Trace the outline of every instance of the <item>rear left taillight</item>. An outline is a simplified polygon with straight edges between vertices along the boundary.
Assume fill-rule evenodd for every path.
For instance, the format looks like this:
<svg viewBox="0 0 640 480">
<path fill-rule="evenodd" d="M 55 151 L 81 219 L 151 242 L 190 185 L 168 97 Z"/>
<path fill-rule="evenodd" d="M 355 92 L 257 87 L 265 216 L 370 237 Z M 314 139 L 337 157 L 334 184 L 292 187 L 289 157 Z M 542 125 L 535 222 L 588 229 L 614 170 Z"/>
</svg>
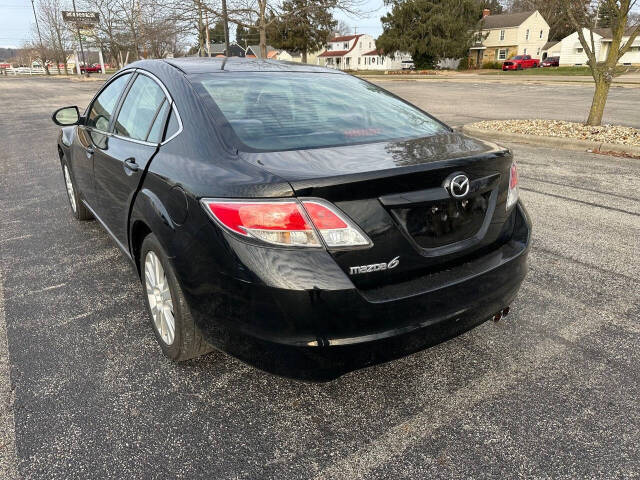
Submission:
<svg viewBox="0 0 640 480">
<path fill-rule="evenodd" d="M 305 200 L 301 202 L 294 200 L 242 200 L 202 199 L 202 203 L 209 215 L 220 225 L 227 230 L 239 235 L 275 245 L 305 247 L 322 247 L 320 236 L 327 247 L 349 247 L 369 245 L 370 241 L 349 219 L 332 205 L 321 200 Z"/>
<path fill-rule="evenodd" d="M 509 184 L 508 188 L 508 192 L 506 204 L 506 209 L 508 210 L 515 205 L 518 200 L 518 181 L 519 183 L 518 175 L 517 166 L 515 162 L 513 162 L 510 168 Z"/>
</svg>

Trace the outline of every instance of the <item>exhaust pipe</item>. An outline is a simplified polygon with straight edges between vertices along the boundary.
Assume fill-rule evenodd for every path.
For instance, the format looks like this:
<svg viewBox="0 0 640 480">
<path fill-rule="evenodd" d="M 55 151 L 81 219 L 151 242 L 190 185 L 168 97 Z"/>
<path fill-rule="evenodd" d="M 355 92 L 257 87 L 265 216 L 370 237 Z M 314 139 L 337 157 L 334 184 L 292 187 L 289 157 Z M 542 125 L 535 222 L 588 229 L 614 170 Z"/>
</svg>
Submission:
<svg viewBox="0 0 640 480">
<path fill-rule="evenodd" d="M 505 308 L 498 312 L 494 314 L 492 318 L 494 322 L 497 322 L 508 315 L 510 311 L 510 307 L 505 307 Z"/>
</svg>

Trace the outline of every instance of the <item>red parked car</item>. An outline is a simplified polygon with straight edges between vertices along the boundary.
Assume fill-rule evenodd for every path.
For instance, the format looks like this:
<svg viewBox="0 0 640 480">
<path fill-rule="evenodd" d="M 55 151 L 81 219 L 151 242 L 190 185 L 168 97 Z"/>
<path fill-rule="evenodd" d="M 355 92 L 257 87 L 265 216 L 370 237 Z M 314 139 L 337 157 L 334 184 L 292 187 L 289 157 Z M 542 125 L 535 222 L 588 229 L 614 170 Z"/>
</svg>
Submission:
<svg viewBox="0 0 640 480">
<path fill-rule="evenodd" d="M 503 71 L 512 70 L 520 70 L 528 68 L 535 68 L 539 67 L 540 63 L 539 59 L 534 59 L 529 55 L 517 55 L 511 59 L 504 62 L 502 68 Z"/>
<path fill-rule="evenodd" d="M 542 67 L 558 67 L 559 65 L 559 61 L 560 57 L 557 56 L 553 57 L 548 57 L 542 61 Z"/>
<path fill-rule="evenodd" d="M 93 65 L 87 65 L 89 66 L 81 65 L 80 68 L 81 72 L 96 73 L 101 73 L 101 67 L 98 63 Z"/>
</svg>

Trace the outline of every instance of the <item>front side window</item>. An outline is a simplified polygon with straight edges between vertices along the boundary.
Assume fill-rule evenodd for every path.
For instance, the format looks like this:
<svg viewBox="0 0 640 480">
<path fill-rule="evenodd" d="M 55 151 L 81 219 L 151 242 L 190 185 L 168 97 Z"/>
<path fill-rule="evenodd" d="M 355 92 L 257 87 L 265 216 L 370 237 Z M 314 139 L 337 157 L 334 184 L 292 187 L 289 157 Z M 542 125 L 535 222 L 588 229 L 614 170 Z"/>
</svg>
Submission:
<svg viewBox="0 0 640 480">
<path fill-rule="evenodd" d="M 163 103 L 167 101 L 164 92 L 156 82 L 147 76 L 139 74 L 129 91 L 122 105 L 115 124 L 115 134 L 125 137 L 137 140 L 146 140 L 155 121 L 162 108 Z"/>
<path fill-rule="evenodd" d="M 116 106 L 118 100 L 130 77 L 130 74 L 125 74 L 118 77 L 113 81 L 100 93 L 91 106 L 87 120 L 86 125 L 102 132 L 108 132 L 110 121 Z"/>
<path fill-rule="evenodd" d="M 192 76 L 193 81 L 212 111 L 220 110 L 221 114 L 213 113 L 213 117 L 219 119 L 221 131 L 229 135 L 239 148 L 266 151 L 314 148 L 429 136 L 448 131 L 446 127 L 421 111 L 375 86 L 351 76 L 322 73 L 298 73 L 254 72 L 241 75 L 200 74 Z"/>
</svg>

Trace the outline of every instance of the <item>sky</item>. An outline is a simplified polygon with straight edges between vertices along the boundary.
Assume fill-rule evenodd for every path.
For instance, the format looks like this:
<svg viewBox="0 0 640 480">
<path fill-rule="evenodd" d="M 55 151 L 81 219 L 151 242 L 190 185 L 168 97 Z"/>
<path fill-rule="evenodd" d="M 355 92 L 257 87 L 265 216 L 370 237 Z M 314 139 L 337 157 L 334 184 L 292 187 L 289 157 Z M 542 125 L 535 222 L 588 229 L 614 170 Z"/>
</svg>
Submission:
<svg viewBox="0 0 640 480">
<path fill-rule="evenodd" d="M 29 36 L 34 22 L 31 0 L 0 0 L 0 47 L 20 47 Z M 351 29 L 351 33 L 366 33 L 376 37 L 381 34 L 382 30 L 379 18 L 387 11 L 383 4 L 383 0 L 363 0 L 362 11 L 367 12 L 363 18 L 354 18 L 342 13 L 335 14 L 336 18 L 344 20 Z"/>
</svg>

